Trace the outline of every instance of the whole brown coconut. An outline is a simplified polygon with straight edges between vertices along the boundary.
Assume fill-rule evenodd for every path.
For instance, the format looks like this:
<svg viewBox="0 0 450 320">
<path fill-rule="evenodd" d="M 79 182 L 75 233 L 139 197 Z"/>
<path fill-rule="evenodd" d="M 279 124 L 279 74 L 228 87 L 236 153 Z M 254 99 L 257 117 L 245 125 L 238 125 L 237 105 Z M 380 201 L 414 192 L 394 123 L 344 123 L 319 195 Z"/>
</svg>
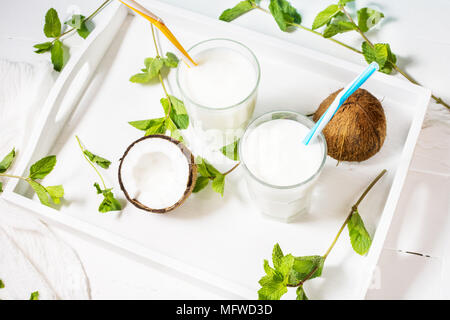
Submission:
<svg viewBox="0 0 450 320">
<path fill-rule="evenodd" d="M 365 89 L 359 89 L 347 99 L 323 130 L 323 133 L 327 142 L 328 150 L 328 155 L 340 161 L 363 161 L 368 159 L 378 152 L 381 148 L 384 142 L 386 134 L 386 118 L 381 104 L 378 99 Z M 328 108 L 342 89 L 341 88 L 325 99 L 314 114 L 313 119 L 316 122 Z"/>
</svg>

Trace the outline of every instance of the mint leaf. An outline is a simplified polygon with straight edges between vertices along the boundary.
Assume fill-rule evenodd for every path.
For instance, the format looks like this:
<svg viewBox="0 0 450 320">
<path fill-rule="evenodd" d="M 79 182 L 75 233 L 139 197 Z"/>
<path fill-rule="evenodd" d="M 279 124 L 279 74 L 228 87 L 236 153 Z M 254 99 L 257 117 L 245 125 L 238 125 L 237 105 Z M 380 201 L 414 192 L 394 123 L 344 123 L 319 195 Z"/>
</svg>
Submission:
<svg viewBox="0 0 450 320">
<path fill-rule="evenodd" d="M 380 67 L 380 71 L 389 75 L 392 71 L 396 62 L 396 56 L 392 52 L 390 48 L 389 44 L 378 43 L 374 45 L 373 49 L 368 43 L 364 41 L 362 44 L 362 50 L 365 60 L 369 63 L 376 61 Z"/>
<path fill-rule="evenodd" d="M 212 179 L 212 186 L 213 190 L 223 196 L 225 184 L 225 175 L 224 175 L 205 159 L 200 157 L 196 157 L 197 170 L 200 176 L 198 179 L 202 177 L 207 178 L 208 180 Z M 207 180 L 201 178 L 201 184 L 205 184 L 204 186 L 202 185 L 198 191 L 204 188 L 207 184 Z"/>
<path fill-rule="evenodd" d="M 102 189 L 101 189 L 99 184 L 97 182 L 95 183 L 94 184 L 95 189 L 96 187 L 97 194 L 102 194 Z"/>
<path fill-rule="evenodd" d="M 303 288 L 303 286 L 299 286 L 297 289 L 296 293 L 297 295 L 296 300 L 309 300 Z"/>
<path fill-rule="evenodd" d="M 39 292 L 37 291 L 33 292 L 32 292 L 30 296 L 30 299 L 28 300 L 39 300 Z"/>
<path fill-rule="evenodd" d="M 70 19 L 64 23 L 76 29 L 80 29 L 85 19 L 85 16 L 77 14 L 73 14 L 75 15 L 72 15 L 71 19 Z"/>
<path fill-rule="evenodd" d="M 225 176 L 221 174 L 215 177 L 212 182 L 212 189 L 216 192 L 220 194 L 223 196 L 225 184 Z"/>
<path fill-rule="evenodd" d="M 104 198 L 100 205 L 98 209 L 99 212 L 104 213 L 114 211 L 120 211 L 122 208 L 120 202 L 115 198 L 113 193 L 111 192 L 112 188 L 103 190 L 101 189 L 99 184 L 98 183 L 94 183 L 94 187 L 96 188 L 97 194 L 103 194 Z"/>
<path fill-rule="evenodd" d="M 258 292 L 258 299 L 261 300 L 280 300 L 280 299 L 288 290 L 286 286 L 283 282 L 282 280 L 279 280 L 275 278 L 271 278 L 264 281 L 264 286 L 260 283 L 262 286 L 260 290 Z"/>
<path fill-rule="evenodd" d="M 284 0 L 271 0 L 269 5 L 269 9 L 271 13 L 279 27 L 282 31 L 287 32 L 289 27 L 294 24 L 301 24 L 301 15 L 297 11 L 288 1 Z"/>
<path fill-rule="evenodd" d="M 4 183 L 0 182 L 0 193 L 3 192 L 3 184 Z"/>
<path fill-rule="evenodd" d="M 130 77 L 129 81 L 136 83 L 149 83 L 153 79 L 158 76 L 164 66 L 168 68 L 177 68 L 179 60 L 174 53 L 166 52 L 166 58 L 157 57 L 155 58 L 151 57 L 144 59 L 145 68 L 141 69 L 142 73 L 138 73 Z"/>
<path fill-rule="evenodd" d="M 323 33 L 324 38 L 329 38 L 334 36 L 335 35 L 340 33 L 344 33 L 349 31 L 356 30 L 356 25 L 348 20 L 344 13 L 340 12 L 339 13 L 335 15 L 331 22 L 329 23 L 328 24 Z"/>
<path fill-rule="evenodd" d="M 309 274 L 315 269 L 318 269 L 310 276 L 308 280 L 313 278 L 320 277 L 322 273 L 324 262 L 323 256 L 315 256 L 309 256 L 295 257 L 291 272 L 289 276 L 289 284 L 295 285 L 299 283 L 300 281 L 304 281 Z"/>
<path fill-rule="evenodd" d="M 219 171 L 211 164 L 205 159 L 203 159 L 203 161 L 207 170 L 208 174 L 209 172 L 209 177 L 216 178 L 214 177 L 220 176 L 222 175 L 220 171 Z"/>
<path fill-rule="evenodd" d="M 169 129 L 170 133 L 170 136 L 175 139 L 179 141 L 183 142 L 183 137 L 180 131 L 177 127 L 173 121 L 169 116 L 165 121 L 165 125 L 168 131 Z"/>
<path fill-rule="evenodd" d="M 338 5 L 334 4 L 329 6 L 318 14 L 315 19 L 313 23 L 312 28 L 314 30 L 323 26 L 329 23 L 333 17 L 337 15 L 340 11 L 340 9 Z"/>
<path fill-rule="evenodd" d="M 206 177 L 210 178 L 214 178 L 215 176 L 212 175 L 208 170 L 207 166 L 207 162 L 204 158 L 198 157 L 196 157 L 196 161 L 197 169 L 200 175 Z"/>
<path fill-rule="evenodd" d="M 292 270 L 295 260 L 294 256 L 293 256 L 290 254 L 288 254 L 281 258 L 281 261 L 278 267 L 277 268 L 274 264 L 275 269 L 280 272 L 283 276 L 286 284 L 288 281 L 289 276 Z"/>
<path fill-rule="evenodd" d="M 278 243 L 274 246 L 272 254 L 272 259 L 275 269 L 276 269 L 280 267 L 282 262 L 282 257 L 283 259 L 284 255 Z"/>
<path fill-rule="evenodd" d="M 219 18 L 219 20 L 229 22 L 250 11 L 256 7 L 256 5 L 253 1 L 247 0 L 245 0 L 240 2 L 232 8 L 223 11 Z"/>
<path fill-rule="evenodd" d="M 71 19 L 64 23 L 76 29 L 77 33 L 84 39 L 88 38 L 87 37 L 91 32 L 94 28 L 94 23 L 90 20 L 86 20 L 85 16 L 81 15 L 73 15 Z"/>
<path fill-rule="evenodd" d="M 178 66 L 179 60 L 176 55 L 170 52 L 167 52 L 166 55 L 167 58 L 163 59 L 164 65 L 169 68 L 175 68 Z"/>
<path fill-rule="evenodd" d="M 368 8 L 363 8 L 357 11 L 358 23 L 359 28 L 364 32 L 366 32 L 374 26 L 381 21 L 382 18 L 384 18 L 384 14 L 376 10 Z"/>
<path fill-rule="evenodd" d="M 371 238 L 364 225 L 364 223 L 357 210 L 355 210 L 352 215 L 347 225 L 348 227 L 351 243 L 354 251 L 361 255 L 365 255 L 369 250 L 372 242 Z"/>
<path fill-rule="evenodd" d="M 200 191 L 206 187 L 209 183 L 210 179 L 207 177 L 202 176 L 198 176 L 196 182 L 195 186 L 194 187 L 193 192 L 196 193 Z"/>
<path fill-rule="evenodd" d="M 112 162 L 104 158 L 94 154 L 89 151 L 85 149 L 83 152 L 88 157 L 90 161 L 96 164 L 105 169 L 108 169 L 111 163 Z"/>
<path fill-rule="evenodd" d="M 147 83 L 158 75 L 164 65 L 164 61 L 159 57 L 155 57 L 157 58 L 146 58 L 144 61 L 145 67 L 146 68 L 141 70 L 145 72 L 144 73 L 140 73 L 133 75 L 130 79 L 131 82 L 136 83 Z"/>
<path fill-rule="evenodd" d="M 160 118 L 158 119 L 154 119 L 154 120 L 149 128 L 146 130 L 145 135 L 145 136 L 157 134 L 165 134 L 166 130 L 166 125 L 165 127 L 166 121 L 165 123 L 165 118 Z"/>
<path fill-rule="evenodd" d="M 5 288 L 4 282 L 0 279 L 0 289 Z"/>
<path fill-rule="evenodd" d="M 147 71 L 150 75 L 150 77 L 151 79 L 157 76 L 164 64 L 163 60 L 159 57 L 155 57 L 157 58 L 153 58 L 149 64 L 148 63 Z"/>
<path fill-rule="evenodd" d="M 165 134 L 166 130 L 166 119 L 167 118 L 163 117 L 162 118 L 158 118 L 146 120 L 134 121 L 128 123 L 137 129 L 145 131 L 145 136 L 156 134 Z"/>
<path fill-rule="evenodd" d="M 273 257 L 275 257 L 274 265 L 275 269 L 271 268 L 267 260 L 264 260 L 264 269 L 267 274 L 260 279 L 259 283 L 262 287 L 258 292 L 259 300 L 279 300 L 287 291 L 287 286 L 290 272 L 291 272 L 294 262 L 294 257 L 290 254 L 283 256 L 281 249 L 276 243 L 273 252 Z"/>
<path fill-rule="evenodd" d="M 60 40 L 56 40 L 53 45 L 51 49 L 51 59 L 54 69 L 54 70 L 58 71 L 58 72 L 62 70 L 64 63 L 64 47 L 61 41 Z"/>
<path fill-rule="evenodd" d="M 115 198 L 113 193 L 110 191 L 103 191 L 104 200 L 103 200 L 98 209 L 99 212 L 104 213 L 112 211 L 120 211 L 122 208 L 120 202 Z"/>
<path fill-rule="evenodd" d="M 239 161 L 238 147 L 240 139 L 238 139 L 232 143 L 225 146 L 220 149 L 220 150 L 222 153 L 223 154 L 230 159 L 235 161 Z"/>
<path fill-rule="evenodd" d="M 146 73 L 140 73 L 136 74 L 131 77 L 130 77 L 129 81 L 135 83 L 148 83 L 151 79 L 151 77 L 149 73 L 145 72 Z"/>
<path fill-rule="evenodd" d="M 7 171 L 10 167 L 16 155 L 15 150 L 15 148 L 13 148 L 12 151 L 7 154 L 0 163 L 0 173 L 3 173 Z"/>
<path fill-rule="evenodd" d="M 41 159 L 35 163 L 30 167 L 30 173 L 29 178 L 33 179 L 42 179 L 50 173 L 53 169 L 56 164 L 56 156 L 52 155 L 48 156 Z"/>
<path fill-rule="evenodd" d="M 61 33 L 61 23 L 58 16 L 57 12 L 54 8 L 50 8 L 47 12 L 45 16 L 44 33 L 48 38 L 54 38 L 58 37 Z"/>
<path fill-rule="evenodd" d="M 326 27 L 323 33 L 323 37 L 326 38 L 330 38 L 338 34 L 343 33 L 354 30 L 356 29 L 353 23 L 344 21 L 340 21 L 338 22 L 333 22 Z"/>
<path fill-rule="evenodd" d="M 50 51 L 53 45 L 53 43 L 51 42 L 44 42 L 46 43 L 42 43 L 34 45 L 33 47 L 37 49 L 33 52 L 40 54 Z"/>
<path fill-rule="evenodd" d="M 94 25 L 92 21 L 91 20 L 85 21 L 87 20 L 83 21 L 80 28 L 76 30 L 80 37 L 81 37 L 84 39 L 86 39 L 90 33 L 91 33 L 94 28 Z"/>
<path fill-rule="evenodd" d="M 40 184 L 32 180 L 27 180 L 31 187 L 33 188 L 37 195 L 41 203 L 45 205 L 49 206 L 49 200 L 47 192 L 45 188 Z"/>
<path fill-rule="evenodd" d="M 140 130 L 146 131 L 150 128 L 164 121 L 165 118 L 157 118 L 153 119 L 143 120 L 129 122 L 129 124 L 136 128 Z"/>
<path fill-rule="evenodd" d="M 51 186 L 45 187 L 46 190 L 48 194 L 51 198 L 52 200 L 55 204 L 59 204 L 60 203 L 60 199 L 64 196 L 64 190 L 62 185 L 59 185 L 55 186 Z"/>
<path fill-rule="evenodd" d="M 168 114 L 170 109 L 170 117 L 178 129 L 187 129 L 189 125 L 189 117 L 186 109 L 183 102 L 175 97 L 169 94 L 169 98 L 171 103 L 171 105 L 169 109 L 169 100 L 166 98 L 162 98 L 160 101 L 162 105 L 166 115 Z"/>
<path fill-rule="evenodd" d="M 261 288 L 258 292 L 258 300 L 278 300 L 287 292 L 287 288 L 284 277 L 281 273 L 270 267 L 268 261 L 264 259 L 264 264 L 263 264 L 266 275 L 262 277 L 259 281 Z"/>
</svg>

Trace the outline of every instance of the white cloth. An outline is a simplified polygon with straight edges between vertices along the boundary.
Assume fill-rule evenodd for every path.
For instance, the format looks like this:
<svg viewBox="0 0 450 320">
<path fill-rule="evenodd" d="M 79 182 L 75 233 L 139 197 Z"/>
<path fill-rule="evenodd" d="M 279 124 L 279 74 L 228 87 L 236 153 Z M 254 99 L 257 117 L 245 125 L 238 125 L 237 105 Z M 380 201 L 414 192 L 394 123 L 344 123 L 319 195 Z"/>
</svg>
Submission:
<svg viewBox="0 0 450 320">
<path fill-rule="evenodd" d="M 88 280 L 80 261 L 75 252 L 55 236 L 48 227 L 34 216 L 26 211 L 10 204 L 0 197 L 0 278 L 5 284 L 5 288 L 0 290 L 0 299 L 29 299 L 31 292 L 39 291 L 41 299 L 90 299 L 90 292 Z M 16 63 L 0 60 L 0 159 L 15 146 L 17 151 L 17 157 L 21 157 L 21 151 L 26 148 L 27 138 L 33 127 L 33 119 L 40 110 L 53 83 L 54 75 L 50 63 L 42 63 L 35 66 L 24 63 Z M 8 183 L 8 179 L 0 178 L 4 185 Z"/>
</svg>

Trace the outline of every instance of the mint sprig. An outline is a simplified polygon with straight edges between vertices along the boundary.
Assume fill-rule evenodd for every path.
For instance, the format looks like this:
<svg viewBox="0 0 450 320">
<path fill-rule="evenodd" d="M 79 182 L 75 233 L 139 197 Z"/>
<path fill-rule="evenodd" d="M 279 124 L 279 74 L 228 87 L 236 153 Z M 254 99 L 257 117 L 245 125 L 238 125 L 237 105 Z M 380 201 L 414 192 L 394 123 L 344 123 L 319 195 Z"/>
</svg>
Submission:
<svg viewBox="0 0 450 320">
<path fill-rule="evenodd" d="M 112 191 L 113 188 L 107 188 L 103 177 L 99 171 L 96 167 L 96 165 L 104 169 L 108 169 L 111 163 L 110 161 L 104 158 L 98 156 L 94 154 L 89 151 L 82 145 L 81 141 L 78 136 L 75 136 L 84 158 L 90 165 L 98 175 L 101 181 L 103 188 L 101 188 L 99 183 L 95 182 L 94 186 L 98 194 L 103 194 L 103 199 L 99 206 L 98 211 L 104 213 L 114 211 L 121 211 L 122 207 L 119 201 L 115 197 Z"/>
<path fill-rule="evenodd" d="M 417 81 L 398 66 L 395 54 L 391 52 L 389 44 L 385 43 L 376 44 L 371 42 L 365 33 L 369 31 L 384 18 L 384 14 L 374 9 L 366 7 L 360 9 L 353 13 L 347 12 L 346 5 L 355 0 L 339 0 L 336 4 L 332 4 L 318 13 L 314 20 L 313 26 L 310 28 L 301 24 L 301 17 L 295 8 L 286 0 L 270 0 L 269 7 L 270 11 L 261 7 L 257 1 L 250 1 L 252 6 L 240 3 L 236 6 L 223 12 L 219 18 L 229 22 L 248 12 L 258 9 L 273 16 L 281 30 L 285 32 L 291 31 L 293 27 L 306 31 L 325 38 L 339 45 L 363 56 L 368 63 L 375 61 L 380 65 L 380 71 L 387 74 L 391 74 L 395 70 L 413 84 L 420 85 Z M 363 40 L 361 50 L 334 38 L 334 36 L 354 30 L 359 33 Z M 444 101 L 433 93 L 431 96 L 436 103 L 444 106 L 450 111 L 450 104 Z M 317 31 L 323 27 L 323 32 Z M 226 13 L 227 19 L 222 17 Z"/>
<path fill-rule="evenodd" d="M 158 79 L 164 91 L 165 95 L 160 101 L 164 111 L 164 117 L 129 122 L 129 124 L 136 128 L 145 132 L 145 136 L 157 134 L 164 134 L 169 133 L 171 137 L 179 141 L 184 141 L 180 130 L 188 129 L 189 123 L 189 117 L 183 102 L 174 96 L 169 94 L 166 88 L 163 77 L 163 72 L 165 68 L 169 70 L 178 66 L 179 60 L 176 55 L 170 52 L 166 52 L 166 59 L 161 56 L 156 39 L 153 25 L 151 25 L 154 44 L 157 56 L 144 59 L 145 68 L 141 69 L 142 72 L 134 75 L 130 78 L 130 82 L 145 84 L 156 78 Z"/>
<path fill-rule="evenodd" d="M 56 204 L 60 204 L 60 200 L 64 195 L 64 189 L 62 185 L 44 187 L 38 180 L 44 179 L 49 174 L 52 172 L 56 164 L 56 156 L 53 155 L 45 157 L 36 162 L 30 167 L 29 174 L 27 177 L 18 176 L 5 173 L 11 166 L 16 156 L 14 147 L 11 152 L 6 155 L 0 163 L 0 177 L 13 178 L 24 180 L 29 184 L 36 193 L 41 203 L 48 206 L 50 205 L 49 197 Z M 0 192 L 3 192 L 2 185 L 0 181 Z"/>
<path fill-rule="evenodd" d="M 223 174 L 210 163 L 205 159 L 199 156 L 195 160 L 197 166 L 198 176 L 194 187 L 193 192 L 196 193 L 202 190 L 207 187 L 210 181 L 212 182 L 212 189 L 216 192 L 223 196 L 225 188 L 225 177 L 233 171 L 238 167 L 240 163 L 238 163 L 228 171 Z"/>
<path fill-rule="evenodd" d="M 60 72 L 63 68 L 69 58 L 69 49 L 62 43 L 62 37 L 74 31 L 75 31 L 85 40 L 94 28 L 94 24 L 91 20 L 94 16 L 106 6 L 110 0 L 107 0 L 90 15 L 86 18 L 82 15 L 77 14 L 72 16 L 69 20 L 64 23 L 72 28 L 62 33 L 62 24 L 57 12 L 54 8 L 50 8 L 46 13 L 44 27 L 43 26 L 44 35 L 52 40 L 34 45 L 35 53 L 40 54 L 50 52 L 51 56 L 51 60 L 54 70 Z"/>
<path fill-rule="evenodd" d="M 183 102 L 177 98 L 169 94 L 166 98 L 162 98 L 160 101 L 164 111 L 165 115 L 164 117 L 129 122 L 129 124 L 139 130 L 145 131 L 145 136 L 156 134 L 166 134 L 167 130 L 175 140 L 183 141 L 183 139 L 180 130 L 187 129 L 189 125 L 189 117 Z"/>
<path fill-rule="evenodd" d="M 164 71 L 164 68 L 170 69 L 171 68 L 177 68 L 179 60 L 176 55 L 170 52 L 166 52 L 166 59 L 159 56 L 155 57 L 150 57 L 145 59 L 144 62 L 145 68 L 141 69 L 141 73 L 138 73 L 130 77 L 130 82 L 137 83 L 148 83 L 159 75 L 161 71 Z"/>
<path fill-rule="evenodd" d="M 287 292 L 289 287 L 296 287 L 297 300 L 308 300 L 303 286 L 305 282 L 321 276 L 325 261 L 342 233 L 346 225 L 348 228 L 352 247 L 355 252 L 361 255 L 365 255 L 369 251 L 371 244 L 371 238 L 358 211 L 358 206 L 377 182 L 379 181 L 386 172 L 384 169 L 369 185 L 354 205 L 330 246 L 324 255 L 305 256 L 295 257 L 291 254 L 284 255 L 279 244 L 275 244 L 272 253 L 272 259 L 273 267 L 270 266 L 268 261 L 264 260 L 263 267 L 266 274 L 258 281 L 261 286 L 257 296 L 261 300 L 278 300 Z"/>
<path fill-rule="evenodd" d="M 55 9 L 51 8 L 47 12 L 45 16 L 44 33 L 47 38 L 55 38 L 51 41 L 34 45 L 36 49 L 35 53 L 41 54 L 50 51 L 51 53 L 51 60 L 55 70 L 59 72 L 63 68 L 65 57 L 67 58 L 68 50 L 62 43 L 59 39 L 62 35 L 61 22 Z"/>
</svg>

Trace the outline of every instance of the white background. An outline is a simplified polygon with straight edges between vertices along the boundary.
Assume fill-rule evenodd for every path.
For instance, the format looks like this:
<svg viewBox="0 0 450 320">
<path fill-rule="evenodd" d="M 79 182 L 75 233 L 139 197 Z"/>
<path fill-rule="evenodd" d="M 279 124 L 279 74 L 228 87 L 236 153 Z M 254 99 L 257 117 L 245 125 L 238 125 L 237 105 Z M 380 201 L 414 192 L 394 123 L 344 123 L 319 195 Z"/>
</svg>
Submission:
<svg viewBox="0 0 450 320">
<path fill-rule="evenodd" d="M 374 288 L 369 291 L 367 298 L 408 299 L 425 299 L 450 298 L 450 226 L 449 222 L 450 166 L 450 128 L 448 123 L 434 122 L 423 129 L 415 153 L 408 177 L 374 279 Z M 368 34 L 374 42 L 388 42 L 399 58 L 399 65 L 445 100 L 450 101 L 450 39 L 447 32 L 450 28 L 450 0 L 399 0 L 393 1 L 379 0 L 375 1 L 357 1 L 358 7 L 368 5 L 383 12 L 386 17 L 379 28 Z M 94 299 L 211 299 L 222 298 L 218 294 L 144 265 L 130 257 L 115 252 L 110 249 L 93 244 L 82 238 L 57 228 L 52 229 L 76 250 L 86 269 Z M 13 1 L 1 0 L 0 21 L 0 57 L 16 61 L 35 62 L 49 57 L 33 54 L 32 45 L 45 40 L 42 30 L 45 12 L 51 7 L 57 9 L 62 19 L 67 18 L 63 15 L 75 4 L 86 16 L 101 4 L 102 0 L 17 0 Z M 297 31 L 291 34 L 282 33 L 271 18 L 262 12 L 254 11 L 233 22 L 252 29 L 281 38 L 363 65 L 362 57 L 329 41 L 303 31 Z M 235 4 L 239 0 L 164 0 L 170 3 L 217 18 L 223 10 Z M 303 16 L 303 24 L 310 27 L 316 13 L 332 2 L 321 0 L 292 0 L 291 2 Z M 339 37 L 358 48 L 361 40 L 356 35 L 346 34 Z M 422 255 L 407 253 L 414 252 Z"/>
</svg>

